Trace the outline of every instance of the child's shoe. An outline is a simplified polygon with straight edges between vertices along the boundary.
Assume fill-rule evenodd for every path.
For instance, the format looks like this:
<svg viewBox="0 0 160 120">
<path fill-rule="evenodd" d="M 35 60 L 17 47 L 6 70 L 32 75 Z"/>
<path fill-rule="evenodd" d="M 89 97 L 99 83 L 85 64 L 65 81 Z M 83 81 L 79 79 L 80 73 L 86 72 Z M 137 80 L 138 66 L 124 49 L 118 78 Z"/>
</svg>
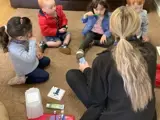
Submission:
<svg viewBox="0 0 160 120">
<path fill-rule="evenodd" d="M 70 48 L 66 45 L 61 45 L 59 49 L 59 51 L 65 54 L 70 55 L 71 53 L 71 52 Z"/>
<path fill-rule="evenodd" d="M 25 84 L 26 80 L 26 77 L 24 76 L 20 76 L 16 75 L 16 76 L 9 80 L 8 83 L 10 85 L 14 85 Z"/>
<path fill-rule="evenodd" d="M 79 59 L 83 57 L 84 57 L 84 51 L 81 49 L 79 49 L 76 54 L 76 58 Z"/>
<path fill-rule="evenodd" d="M 45 49 L 49 47 L 48 46 L 44 41 L 41 41 L 39 44 L 40 49 L 41 47 L 41 52 L 44 53 Z"/>
</svg>

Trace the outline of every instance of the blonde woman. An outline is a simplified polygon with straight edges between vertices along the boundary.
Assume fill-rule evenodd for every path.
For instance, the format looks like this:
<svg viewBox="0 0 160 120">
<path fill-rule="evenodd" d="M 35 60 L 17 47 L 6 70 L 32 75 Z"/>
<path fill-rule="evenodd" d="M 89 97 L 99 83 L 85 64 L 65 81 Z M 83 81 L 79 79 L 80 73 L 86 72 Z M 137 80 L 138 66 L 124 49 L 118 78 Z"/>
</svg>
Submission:
<svg viewBox="0 0 160 120">
<path fill-rule="evenodd" d="M 154 85 L 156 66 L 156 51 L 154 47 L 149 43 L 143 43 L 139 40 L 133 41 L 128 41 L 128 39 L 134 35 L 139 31 L 140 25 L 140 19 L 138 15 L 135 11 L 128 7 L 118 7 L 112 14 L 110 20 L 110 29 L 116 38 L 119 38 L 117 45 L 112 48 L 111 50 L 105 51 L 98 56 L 94 61 L 92 67 L 90 67 L 86 61 L 84 64 L 79 64 L 79 70 L 71 70 L 67 72 L 66 77 L 68 83 L 77 96 L 87 108 L 87 110 L 82 117 L 81 120 L 156 120 L 155 99 L 154 89 Z"/>
</svg>

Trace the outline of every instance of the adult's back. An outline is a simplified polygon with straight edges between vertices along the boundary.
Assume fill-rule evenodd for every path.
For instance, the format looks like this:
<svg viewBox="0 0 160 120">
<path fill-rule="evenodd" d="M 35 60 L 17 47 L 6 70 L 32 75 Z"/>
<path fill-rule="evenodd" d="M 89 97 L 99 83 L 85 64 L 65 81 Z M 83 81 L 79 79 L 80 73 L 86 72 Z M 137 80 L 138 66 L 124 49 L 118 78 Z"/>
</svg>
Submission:
<svg viewBox="0 0 160 120">
<path fill-rule="evenodd" d="M 71 70 L 66 74 L 67 81 L 70 86 L 77 96 L 83 103 L 86 106 L 87 110 L 82 117 L 81 120 L 156 120 L 155 99 L 154 89 L 154 85 L 156 66 L 156 51 L 152 44 L 148 43 L 144 43 L 138 40 L 129 41 L 129 38 L 135 35 L 139 32 L 141 22 L 138 14 L 131 8 L 122 6 L 116 9 L 112 14 L 110 18 L 110 29 L 113 35 L 116 37 L 117 45 L 110 50 L 102 53 L 95 59 L 91 69 L 87 62 L 83 64 L 79 64 L 79 70 Z"/>
<path fill-rule="evenodd" d="M 133 41 L 135 42 L 130 42 L 136 45 L 140 50 L 142 55 L 146 61 L 148 69 L 148 73 L 151 80 L 153 98 L 149 101 L 144 109 L 140 111 L 135 112 L 132 107 L 131 101 L 124 88 L 124 84 L 122 76 L 121 76 L 117 70 L 115 63 L 113 59 L 112 52 L 110 51 L 105 51 L 102 53 L 95 59 L 94 66 L 100 65 L 102 67 L 97 67 L 97 72 L 98 70 L 101 74 L 101 82 L 105 84 L 100 87 L 108 89 L 107 90 L 103 89 L 107 92 L 105 93 L 104 91 L 103 98 L 100 99 L 106 98 L 105 102 L 105 106 L 103 108 L 104 110 L 100 116 L 99 120 L 106 120 L 104 119 L 115 120 L 156 120 L 154 117 L 156 113 L 155 108 L 155 100 L 154 87 L 156 68 L 156 50 L 154 46 L 150 43 L 142 43 L 138 41 Z M 101 94 L 99 90 L 99 95 L 101 96 L 102 91 Z M 97 76 L 97 74 L 94 75 Z M 85 116 L 86 115 L 82 116 L 85 117 Z M 100 105 L 99 108 L 101 107 Z"/>
</svg>

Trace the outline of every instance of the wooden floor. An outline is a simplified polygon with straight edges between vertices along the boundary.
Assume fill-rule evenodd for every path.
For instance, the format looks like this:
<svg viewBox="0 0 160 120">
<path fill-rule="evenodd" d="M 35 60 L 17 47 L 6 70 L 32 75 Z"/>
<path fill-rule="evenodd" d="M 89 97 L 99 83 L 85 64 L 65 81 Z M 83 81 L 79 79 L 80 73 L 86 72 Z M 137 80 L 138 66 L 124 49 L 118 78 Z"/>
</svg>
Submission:
<svg viewBox="0 0 160 120">
<path fill-rule="evenodd" d="M 7 23 L 7 22 L 11 15 L 13 15 L 16 9 L 12 8 L 10 5 L 10 0 L 0 0 L 0 6 L 1 4 L 0 11 L 0 26 L 1 26 Z"/>
</svg>

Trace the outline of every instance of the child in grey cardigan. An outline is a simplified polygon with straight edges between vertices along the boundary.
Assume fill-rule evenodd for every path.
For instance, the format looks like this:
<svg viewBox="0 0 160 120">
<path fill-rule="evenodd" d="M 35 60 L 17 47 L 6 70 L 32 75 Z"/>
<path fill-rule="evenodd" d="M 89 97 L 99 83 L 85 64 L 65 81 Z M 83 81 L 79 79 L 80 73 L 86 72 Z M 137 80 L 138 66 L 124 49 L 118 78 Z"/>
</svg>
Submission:
<svg viewBox="0 0 160 120">
<path fill-rule="evenodd" d="M 36 47 L 36 41 L 34 38 L 30 38 L 32 37 L 32 25 L 30 19 L 26 17 L 13 17 L 8 21 L 6 29 L 3 27 L 0 28 L 0 43 L 4 51 L 5 52 L 9 52 L 9 55 L 12 62 L 17 76 L 8 83 L 11 85 L 16 84 L 29 83 L 27 84 L 34 83 L 39 83 L 48 80 L 49 76 L 48 72 L 44 71 L 44 67 L 48 66 L 50 62 L 50 60 L 48 57 L 44 57 L 40 54 L 41 53 L 37 54 Z M 9 40 L 9 35 L 11 38 L 11 40 Z"/>
<path fill-rule="evenodd" d="M 145 0 L 127 0 L 127 6 L 132 7 L 140 16 L 141 22 L 141 26 L 140 30 L 137 34 L 137 38 L 141 38 L 145 41 L 147 41 L 145 42 L 149 41 L 148 34 L 147 36 L 148 32 L 148 22 L 149 24 L 148 19 L 147 11 L 143 9 L 143 6 L 145 2 Z"/>
</svg>

